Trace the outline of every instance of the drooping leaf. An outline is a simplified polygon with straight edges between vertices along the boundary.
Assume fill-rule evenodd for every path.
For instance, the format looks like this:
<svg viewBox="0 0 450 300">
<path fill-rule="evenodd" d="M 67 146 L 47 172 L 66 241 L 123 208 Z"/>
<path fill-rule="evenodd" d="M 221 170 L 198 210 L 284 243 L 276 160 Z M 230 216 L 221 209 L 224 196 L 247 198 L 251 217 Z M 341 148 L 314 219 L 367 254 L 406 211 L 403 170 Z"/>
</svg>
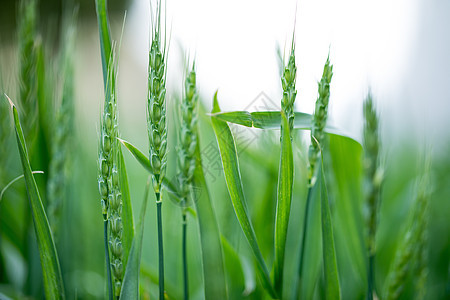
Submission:
<svg viewBox="0 0 450 300">
<path fill-rule="evenodd" d="M 269 274 L 258 244 L 256 238 L 255 232 L 249 218 L 248 211 L 246 205 L 237 156 L 235 141 L 228 124 L 224 121 L 217 118 L 213 115 L 211 119 L 213 127 L 219 147 L 224 173 L 228 189 L 235 213 L 247 240 L 256 259 L 258 272 L 263 286 L 273 298 L 278 298 L 277 294 L 270 280 Z M 214 97 L 213 109 L 212 113 L 216 113 L 220 111 L 217 99 L 217 91 Z"/>
<path fill-rule="evenodd" d="M 26 145 L 19 118 L 18 113 L 12 101 L 8 98 L 10 102 L 13 114 L 16 135 L 18 147 L 26 183 L 28 197 L 32 214 L 39 252 L 42 270 L 45 294 L 47 299 L 64 299 L 65 297 L 59 261 L 52 234 L 48 221 L 31 168 L 28 156 Z"/>
<path fill-rule="evenodd" d="M 194 187 L 197 191 L 192 192 L 197 213 L 197 218 L 199 227 L 203 266 L 203 273 L 205 293 L 205 299 L 228 299 L 225 272 L 223 258 L 223 252 L 218 225 L 204 176 L 200 152 L 200 145 L 198 135 L 197 138 L 197 144 L 195 153 L 196 157 L 196 165 L 194 175 Z"/>
<path fill-rule="evenodd" d="M 236 111 L 234 112 L 222 112 L 212 113 L 211 116 L 224 121 L 249 127 L 252 127 L 262 129 L 279 129 L 282 117 L 280 111 L 262 111 L 256 112 Z M 307 130 L 311 130 L 311 115 L 306 113 L 299 112 L 295 112 L 294 125 L 294 129 Z M 328 122 L 324 130 L 328 133 L 348 137 L 357 140 L 352 135 L 338 128 Z"/>
<path fill-rule="evenodd" d="M 124 261 L 124 265 L 126 266 L 135 233 L 133 212 L 132 209 L 130 193 L 129 189 L 128 178 L 122 151 L 120 146 L 118 150 L 119 166 L 119 172 L 120 188 L 122 196 L 122 203 L 123 243 L 124 255 L 123 257 Z"/>
<path fill-rule="evenodd" d="M 281 152 L 278 179 L 277 204 L 275 224 L 275 259 L 273 268 L 274 270 L 274 280 L 275 288 L 280 296 L 282 292 L 284 261 L 287 234 L 291 205 L 293 186 L 293 161 L 292 142 L 290 136 L 289 123 L 283 111 L 282 115 L 281 136 Z"/>
<path fill-rule="evenodd" d="M 150 176 L 147 182 L 139 218 L 137 226 L 137 230 L 136 234 L 133 239 L 132 244 L 129 255 L 128 262 L 126 266 L 122 289 L 121 290 L 120 299 L 139 299 L 139 281 L 140 267 L 142 248 L 142 244 L 144 228 L 144 222 L 148 199 L 149 190 L 150 190 L 151 177 Z"/>
</svg>

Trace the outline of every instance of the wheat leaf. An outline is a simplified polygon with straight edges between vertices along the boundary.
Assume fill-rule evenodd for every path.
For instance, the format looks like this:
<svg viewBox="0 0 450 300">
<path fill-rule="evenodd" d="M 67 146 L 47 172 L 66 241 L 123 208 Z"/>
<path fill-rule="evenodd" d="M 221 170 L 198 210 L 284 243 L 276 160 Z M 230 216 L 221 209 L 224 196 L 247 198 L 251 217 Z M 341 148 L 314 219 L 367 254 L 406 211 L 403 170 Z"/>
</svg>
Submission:
<svg viewBox="0 0 450 300">
<path fill-rule="evenodd" d="M 53 238 L 52 233 L 40 196 L 34 177 L 32 173 L 27 151 L 24 137 L 19 119 L 18 113 L 16 108 L 8 96 L 6 96 L 10 103 L 12 110 L 19 153 L 22 164 L 27 190 L 28 197 L 32 214 L 39 252 L 43 276 L 45 294 L 47 299 L 65 299 L 63 283 L 58 257 Z"/>
<path fill-rule="evenodd" d="M 282 115 L 281 136 L 281 152 L 278 179 L 277 204 L 275 226 L 275 260 L 273 270 L 274 268 L 274 281 L 277 292 L 281 295 L 282 289 L 285 251 L 287 234 L 291 205 L 293 181 L 293 163 L 292 142 L 290 136 L 289 123 L 283 111 Z"/>
<path fill-rule="evenodd" d="M 258 244 L 256 238 L 255 232 L 249 218 L 240 174 L 235 142 L 228 124 L 224 121 L 212 116 L 212 123 L 219 147 L 223 166 L 224 173 L 230 197 L 238 220 L 245 235 L 257 262 L 257 268 L 262 283 L 265 288 L 273 298 L 278 298 L 270 279 L 269 274 Z M 213 109 L 212 113 L 216 113 L 220 111 L 217 99 L 217 91 L 214 97 Z"/>
</svg>

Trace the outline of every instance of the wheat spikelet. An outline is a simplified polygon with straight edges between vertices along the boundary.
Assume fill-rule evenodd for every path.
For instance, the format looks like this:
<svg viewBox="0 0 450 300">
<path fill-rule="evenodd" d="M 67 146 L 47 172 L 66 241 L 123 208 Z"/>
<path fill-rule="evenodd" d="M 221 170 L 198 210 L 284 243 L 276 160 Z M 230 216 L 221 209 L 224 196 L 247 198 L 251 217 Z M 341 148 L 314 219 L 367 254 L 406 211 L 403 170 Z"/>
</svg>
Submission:
<svg viewBox="0 0 450 300">
<path fill-rule="evenodd" d="M 322 145 L 324 138 L 324 129 L 326 125 L 330 92 L 330 84 L 333 74 L 333 67 L 330 63 L 329 56 L 325 63 L 322 77 L 318 84 L 318 93 L 319 95 L 316 101 L 314 114 L 313 116 L 311 132 L 311 144 L 309 148 L 309 175 L 308 177 L 310 186 L 315 184 L 315 175 L 316 165 L 320 151 L 319 145 Z"/>
</svg>

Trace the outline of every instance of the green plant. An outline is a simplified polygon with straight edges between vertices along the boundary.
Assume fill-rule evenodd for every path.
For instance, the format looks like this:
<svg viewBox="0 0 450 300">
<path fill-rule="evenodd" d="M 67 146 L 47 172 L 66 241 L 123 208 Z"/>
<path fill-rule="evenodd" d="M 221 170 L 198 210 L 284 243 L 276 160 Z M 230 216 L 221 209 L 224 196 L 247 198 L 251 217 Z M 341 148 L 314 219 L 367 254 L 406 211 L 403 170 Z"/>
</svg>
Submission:
<svg viewBox="0 0 450 300">
<path fill-rule="evenodd" d="M 198 95 L 196 87 L 196 82 L 195 63 L 193 63 L 191 71 L 187 74 L 184 85 L 184 94 L 180 109 L 180 113 L 182 117 L 180 135 L 180 144 L 178 157 L 179 179 L 180 188 L 182 199 L 181 203 L 182 209 L 182 255 L 183 267 L 184 289 L 184 299 L 189 299 L 189 289 L 188 280 L 186 239 L 187 221 L 187 210 L 188 200 L 192 197 L 195 166 L 195 152 L 197 144 L 197 107 Z"/>
<path fill-rule="evenodd" d="M 54 242 L 53 237 L 37 186 L 36 182 L 32 173 L 24 136 L 20 122 L 18 113 L 16 108 L 12 101 L 6 96 L 10 103 L 13 116 L 18 147 L 26 184 L 30 208 L 32 213 L 35 232 L 37 240 L 44 284 L 45 294 L 48 299 L 65 299 L 65 295 L 59 261 Z"/>
<path fill-rule="evenodd" d="M 73 139 L 71 135 L 74 131 L 74 116 L 74 86 L 73 79 L 74 75 L 73 48 L 75 43 L 76 25 L 75 23 L 76 13 L 65 23 L 66 28 L 64 31 L 65 35 L 62 44 L 63 51 L 60 58 L 62 67 L 61 74 L 61 85 L 62 89 L 61 96 L 61 100 L 57 107 L 54 127 L 52 149 L 52 158 L 50 164 L 49 177 L 47 186 L 48 198 L 48 210 L 49 220 L 56 238 L 59 234 L 57 231 L 60 226 L 61 211 L 64 201 L 68 195 L 68 188 L 71 176 L 70 171 L 72 167 L 73 153 L 70 152 L 73 147 Z"/>
<path fill-rule="evenodd" d="M 302 285 L 304 263 L 308 231 L 308 226 L 312 194 L 312 189 L 314 186 L 317 179 L 316 171 L 317 172 L 316 166 L 320 152 L 320 147 L 325 141 L 325 131 L 327 120 L 329 99 L 330 95 L 330 84 L 333 73 L 333 66 L 331 65 L 328 57 L 324 66 L 322 78 L 318 84 L 318 97 L 316 101 L 314 114 L 312 118 L 311 133 L 311 143 L 309 147 L 308 157 L 309 161 L 308 172 L 308 189 L 306 201 L 305 212 L 303 222 L 303 228 L 301 237 L 301 245 L 299 266 L 298 270 L 299 274 L 299 286 Z"/>
<path fill-rule="evenodd" d="M 150 149 L 149 154 L 151 165 L 153 172 L 153 188 L 156 196 L 157 212 L 158 239 L 159 271 L 159 299 L 164 300 L 164 259 L 162 227 L 162 182 L 165 177 L 167 157 L 166 153 L 167 147 L 166 103 L 166 91 L 165 86 L 166 70 L 165 61 L 166 53 L 161 41 L 161 2 L 159 2 L 156 11 L 155 21 L 152 25 L 152 39 L 149 54 L 148 79 L 147 124 Z"/>
<path fill-rule="evenodd" d="M 379 202 L 382 179 L 382 169 L 379 163 L 379 154 L 380 144 L 378 118 L 373 102 L 371 93 L 369 93 L 364 103 L 363 111 L 364 113 L 364 151 L 364 163 L 366 194 L 366 204 L 368 207 L 369 214 L 367 220 L 368 235 L 367 239 L 368 263 L 368 290 L 367 299 L 373 299 L 374 287 L 374 261 L 376 252 L 375 245 L 375 237 L 377 225 L 377 213 L 379 209 Z"/>
</svg>

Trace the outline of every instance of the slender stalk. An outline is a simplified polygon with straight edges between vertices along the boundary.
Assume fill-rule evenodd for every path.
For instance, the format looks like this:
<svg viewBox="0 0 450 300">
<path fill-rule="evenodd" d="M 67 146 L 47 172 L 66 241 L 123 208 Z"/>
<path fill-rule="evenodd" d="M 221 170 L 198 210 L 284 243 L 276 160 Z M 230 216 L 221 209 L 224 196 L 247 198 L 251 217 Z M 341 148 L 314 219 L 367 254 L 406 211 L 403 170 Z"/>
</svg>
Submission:
<svg viewBox="0 0 450 300">
<path fill-rule="evenodd" d="M 193 197 L 192 190 L 195 168 L 196 166 L 195 151 L 197 144 L 197 112 L 198 92 L 196 86 L 195 62 L 193 62 L 191 71 L 187 72 L 184 84 L 184 94 L 180 104 L 181 125 L 179 138 L 178 157 L 178 169 L 179 171 L 178 178 L 180 185 L 180 190 L 182 197 L 182 252 L 183 270 L 184 292 L 184 299 L 189 299 L 188 288 L 187 253 L 186 252 L 186 231 L 187 225 L 186 214 L 188 201 Z"/>
<path fill-rule="evenodd" d="M 364 178 L 367 188 L 365 198 L 365 205 L 367 205 L 369 213 L 366 220 L 368 233 L 367 240 L 368 265 L 367 274 L 367 300 L 372 300 L 374 291 L 374 261 L 376 253 L 375 240 L 377 228 L 378 211 L 379 207 L 381 186 L 382 182 L 383 174 L 379 161 L 380 144 L 379 131 L 379 121 L 370 91 L 364 102 L 363 110 L 364 116 L 364 129 L 363 134 L 364 138 L 363 142 L 364 146 Z"/>
<path fill-rule="evenodd" d="M 312 190 L 315 184 L 317 177 L 317 170 L 316 166 L 320 153 L 319 144 L 321 144 L 325 138 L 325 134 L 324 130 L 327 120 L 329 99 L 330 95 L 330 85 L 333 74 L 333 67 L 330 63 L 329 57 L 328 56 L 325 64 L 322 77 L 318 84 L 318 97 L 316 101 L 314 114 L 312 119 L 311 134 L 311 143 L 308 154 L 309 164 L 308 173 L 308 190 L 304 218 L 304 224 L 302 234 L 302 240 L 299 265 L 299 286 L 301 287 L 303 272 L 303 264 L 308 221 Z M 300 295 L 300 287 L 297 290 L 297 295 Z"/>
<path fill-rule="evenodd" d="M 109 300 L 113 300 L 114 295 L 113 294 L 112 278 L 110 261 L 109 252 L 109 248 L 108 227 L 108 220 L 106 215 L 104 215 L 104 235 L 105 255 L 107 272 L 108 290 L 108 298 Z"/>
<path fill-rule="evenodd" d="M 157 220 L 158 240 L 159 270 L 159 298 L 160 300 L 164 300 L 164 258 L 163 245 L 162 224 L 162 215 L 161 210 L 162 206 L 161 197 L 160 193 L 156 193 L 157 203 L 156 201 L 157 207 Z"/>
<path fill-rule="evenodd" d="M 149 143 L 149 158 L 154 176 L 153 177 L 153 188 L 156 196 L 157 212 L 158 245 L 159 261 L 159 299 L 164 300 L 164 262 L 163 255 L 162 214 L 161 210 L 162 204 L 162 183 L 165 177 L 167 158 L 167 135 L 166 112 L 166 90 L 165 86 L 166 78 L 166 44 L 162 45 L 161 28 L 161 1 L 158 1 L 155 17 L 152 21 L 151 27 L 152 39 L 149 53 L 148 76 L 147 115 L 147 124 Z M 164 36 L 164 43 L 167 41 Z"/>
<path fill-rule="evenodd" d="M 187 262 L 187 241 L 186 236 L 187 226 L 186 213 L 186 209 L 183 209 L 182 214 L 182 252 L 183 268 L 184 288 L 184 299 L 187 300 L 189 299 L 188 275 Z"/>
<path fill-rule="evenodd" d="M 301 284 L 302 280 L 303 264 L 305 248 L 305 244 L 307 231 L 306 228 L 307 228 L 308 214 L 309 209 L 310 205 L 310 200 L 312 192 L 312 186 L 309 186 L 308 188 L 306 204 L 305 209 L 305 213 L 303 221 L 303 224 L 301 248 L 300 254 L 299 267 L 298 271 L 299 273 L 299 283 Z"/>
<path fill-rule="evenodd" d="M 374 255 L 370 255 L 369 258 L 369 264 L 368 281 L 368 285 L 367 300 L 373 300 L 373 280 L 374 262 Z"/>
</svg>

